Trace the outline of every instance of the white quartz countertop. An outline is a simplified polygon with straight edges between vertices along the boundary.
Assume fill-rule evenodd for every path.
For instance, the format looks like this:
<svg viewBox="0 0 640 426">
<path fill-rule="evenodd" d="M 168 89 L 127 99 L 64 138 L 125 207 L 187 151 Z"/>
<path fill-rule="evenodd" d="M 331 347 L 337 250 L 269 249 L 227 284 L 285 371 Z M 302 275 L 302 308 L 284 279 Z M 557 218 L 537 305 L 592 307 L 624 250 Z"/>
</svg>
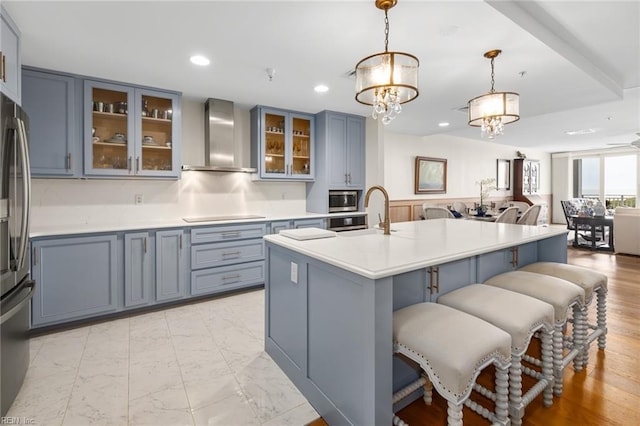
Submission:
<svg viewBox="0 0 640 426">
<path fill-rule="evenodd" d="M 372 229 L 337 233 L 335 237 L 301 241 L 278 235 L 268 235 L 263 238 L 267 241 L 371 279 L 382 278 L 426 267 L 445 263 L 521 244 L 559 235 L 566 235 L 567 230 L 562 228 L 530 226 L 455 219 L 436 219 L 432 220 L 392 223 L 390 236 L 383 235 L 382 230 Z"/>
<path fill-rule="evenodd" d="M 216 220 L 197 222 L 188 222 L 181 218 L 158 220 L 133 221 L 124 223 L 98 224 L 68 224 L 41 226 L 35 225 L 31 225 L 30 234 L 31 238 L 67 235 L 84 234 L 152 229 L 191 227 L 268 222 L 303 219 L 307 219 L 348 216 L 365 215 L 365 212 L 357 212 L 328 214 L 312 213 L 306 212 L 306 213 L 283 215 L 272 215 L 256 213 L 248 213 L 243 215 L 251 215 L 256 217 L 248 219 L 233 219 L 234 214 L 218 215 L 214 214 L 206 215 L 193 215 L 198 217 L 215 216 L 226 216 L 230 218 L 223 220 Z"/>
</svg>

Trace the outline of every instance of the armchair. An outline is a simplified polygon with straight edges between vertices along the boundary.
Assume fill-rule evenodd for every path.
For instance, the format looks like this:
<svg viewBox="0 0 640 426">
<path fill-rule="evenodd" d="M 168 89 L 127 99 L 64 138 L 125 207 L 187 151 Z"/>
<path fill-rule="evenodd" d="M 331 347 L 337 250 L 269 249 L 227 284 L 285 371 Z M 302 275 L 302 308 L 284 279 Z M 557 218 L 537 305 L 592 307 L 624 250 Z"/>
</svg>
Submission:
<svg viewBox="0 0 640 426">
<path fill-rule="evenodd" d="M 567 222 L 567 229 L 571 230 L 575 230 L 576 226 L 573 222 L 572 216 L 578 215 L 579 212 L 585 210 L 589 213 L 593 214 L 592 206 L 594 201 L 583 198 L 574 198 L 567 200 L 562 200 L 561 203 L 566 222 Z M 578 232 L 578 237 L 591 242 L 590 230 L 590 226 L 580 224 L 578 227 L 578 231 L 585 231 L 585 233 Z M 603 237 L 603 229 L 596 230 L 596 238 L 599 242 Z"/>
</svg>

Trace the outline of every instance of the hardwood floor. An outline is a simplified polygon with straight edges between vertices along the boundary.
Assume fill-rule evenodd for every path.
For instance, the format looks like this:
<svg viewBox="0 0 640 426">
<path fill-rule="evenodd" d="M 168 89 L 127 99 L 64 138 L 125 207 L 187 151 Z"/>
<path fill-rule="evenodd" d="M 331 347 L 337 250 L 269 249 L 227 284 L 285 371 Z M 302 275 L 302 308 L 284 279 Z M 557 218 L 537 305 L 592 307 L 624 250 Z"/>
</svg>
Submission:
<svg viewBox="0 0 640 426">
<path fill-rule="evenodd" d="M 526 409 L 523 426 L 551 426 L 580 425 L 587 426 L 640 425 L 640 257 L 600 253 L 568 247 L 568 263 L 600 271 L 608 276 L 607 318 L 608 322 L 607 346 L 604 351 L 598 350 L 597 341 L 591 344 L 589 366 L 578 374 L 570 366 L 565 369 L 563 396 L 554 398 L 553 407 L 543 407 L 541 394 Z M 446 425 L 446 401 L 435 392 L 432 406 L 426 406 L 420 399 L 399 412 L 399 416 L 411 426 Z M 487 425 L 489 422 L 465 407 L 463 421 L 465 425 Z M 327 426 L 326 422 L 319 419 L 308 426 Z M 590 321 L 595 322 L 594 308 L 590 308 Z M 489 377 L 480 377 L 484 381 Z"/>
</svg>

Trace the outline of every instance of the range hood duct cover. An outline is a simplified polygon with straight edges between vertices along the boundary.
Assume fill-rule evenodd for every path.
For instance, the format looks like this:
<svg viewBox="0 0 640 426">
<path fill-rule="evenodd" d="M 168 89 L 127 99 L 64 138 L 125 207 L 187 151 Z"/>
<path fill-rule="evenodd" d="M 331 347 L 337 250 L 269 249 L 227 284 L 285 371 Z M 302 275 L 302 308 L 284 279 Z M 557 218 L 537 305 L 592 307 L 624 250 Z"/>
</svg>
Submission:
<svg viewBox="0 0 640 426">
<path fill-rule="evenodd" d="M 231 101 L 209 98 L 205 103 L 205 166 L 183 166 L 182 170 L 190 170 L 220 172 L 236 172 L 255 173 L 258 169 L 247 167 L 243 167 L 237 164 L 235 158 L 234 127 L 234 105 Z"/>
</svg>

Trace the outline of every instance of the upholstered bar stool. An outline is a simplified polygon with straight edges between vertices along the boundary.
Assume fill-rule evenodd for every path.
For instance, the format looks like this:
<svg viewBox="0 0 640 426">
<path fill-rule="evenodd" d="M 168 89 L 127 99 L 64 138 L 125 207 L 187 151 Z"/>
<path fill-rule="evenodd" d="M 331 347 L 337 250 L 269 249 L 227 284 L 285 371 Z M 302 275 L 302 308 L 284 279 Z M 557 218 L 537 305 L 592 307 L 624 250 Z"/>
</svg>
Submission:
<svg viewBox="0 0 640 426">
<path fill-rule="evenodd" d="M 518 270 L 548 275 L 563 279 L 573 283 L 581 287 L 585 292 L 585 309 L 588 309 L 592 301 L 594 293 L 596 294 L 596 324 L 589 323 L 587 312 L 587 326 L 592 332 L 588 333 L 585 344 L 584 359 L 584 365 L 588 365 L 588 352 L 590 344 L 597 338 L 599 349 L 605 350 L 607 329 L 606 324 L 606 303 L 608 288 L 608 277 L 601 273 L 583 267 L 554 262 L 537 262 L 524 266 Z"/>
<path fill-rule="evenodd" d="M 577 372 L 582 370 L 582 348 L 587 334 L 584 310 L 585 293 L 582 288 L 565 280 L 536 273 L 518 270 L 497 275 L 485 281 L 485 285 L 490 285 L 513 291 L 536 298 L 552 305 L 554 310 L 553 356 L 554 360 L 554 394 L 558 396 L 562 395 L 562 385 L 563 371 L 569 363 L 574 362 L 574 368 Z M 565 355 L 563 351 L 563 330 L 569 318 L 569 311 L 573 312 L 574 325 L 573 330 L 574 349 Z M 537 365 L 535 360 L 526 356 L 522 358 Z"/>
<path fill-rule="evenodd" d="M 419 303 L 395 311 L 393 315 L 394 352 L 401 354 L 420 365 L 426 376 L 408 386 L 394 395 L 394 403 L 424 385 L 425 403 L 430 404 L 432 385 L 447 402 L 448 425 L 462 425 L 463 403 L 495 424 L 508 425 L 508 371 L 510 366 L 511 338 L 508 333 L 478 318 L 446 306 L 433 303 Z M 496 401 L 494 413 L 468 400 L 476 379 L 482 370 L 491 364 L 495 365 L 495 392 L 488 392 L 484 395 Z M 393 424 L 405 424 L 396 417 Z"/>
<path fill-rule="evenodd" d="M 543 392 L 543 404 L 548 407 L 553 404 L 553 389 L 554 375 L 552 339 L 554 328 L 554 310 L 551 305 L 535 298 L 515 292 L 487 285 L 473 284 L 440 296 L 438 302 L 482 319 L 509 333 L 512 339 L 511 354 L 512 362 L 509 374 L 509 408 L 512 426 L 522 424 L 525 408 L 536 396 Z M 522 357 L 525 353 L 534 334 L 540 331 L 541 349 L 541 372 L 522 366 Z M 526 373 L 538 380 L 523 396 L 522 391 L 522 376 L 523 368 Z"/>
</svg>

